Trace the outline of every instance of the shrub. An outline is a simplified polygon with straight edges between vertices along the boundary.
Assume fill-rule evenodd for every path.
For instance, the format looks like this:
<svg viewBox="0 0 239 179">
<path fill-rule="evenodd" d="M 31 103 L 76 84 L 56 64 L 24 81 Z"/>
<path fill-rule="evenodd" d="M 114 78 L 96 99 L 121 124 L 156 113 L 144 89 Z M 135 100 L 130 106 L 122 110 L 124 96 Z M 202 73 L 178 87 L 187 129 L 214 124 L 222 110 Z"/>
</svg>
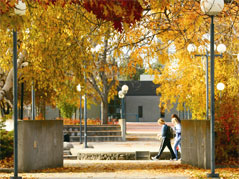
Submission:
<svg viewBox="0 0 239 179">
<path fill-rule="evenodd" d="M 6 158 L 4 157 L 9 157 L 13 155 L 13 131 L 6 131 L 6 130 L 1 128 L 0 131 L 0 150 L 1 148 L 0 153 L 0 160 Z"/>
<path fill-rule="evenodd" d="M 229 163 L 235 161 L 238 163 L 239 159 L 239 111 L 236 104 L 231 103 L 225 103 L 225 104 L 218 106 L 216 115 L 215 116 L 215 134 L 216 132 L 215 140 L 216 160 L 216 162 L 221 164 L 224 163 Z"/>
<path fill-rule="evenodd" d="M 71 118 L 76 108 L 75 105 L 70 104 L 65 101 L 61 101 L 57 103 L 57 107 L 58 107 L 62 116 L 62 117 L 67 118 Z"/>
</svg>

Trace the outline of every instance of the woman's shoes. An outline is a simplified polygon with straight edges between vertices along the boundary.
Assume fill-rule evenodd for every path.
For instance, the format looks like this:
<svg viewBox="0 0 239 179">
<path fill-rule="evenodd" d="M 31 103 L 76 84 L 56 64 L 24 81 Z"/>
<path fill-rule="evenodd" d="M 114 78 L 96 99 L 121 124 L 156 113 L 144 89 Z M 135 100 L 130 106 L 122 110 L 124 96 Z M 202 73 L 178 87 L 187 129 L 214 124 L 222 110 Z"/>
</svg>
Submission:
<svg viewBox="0 0 239 179">
<path fill-rule="evenodd" d="M 155 161 L 159 159 L 157 157 L 156 159 L 156 155 L 155 157 L 150 157 L 152 158 L 150 159 Z"/>
</svg>

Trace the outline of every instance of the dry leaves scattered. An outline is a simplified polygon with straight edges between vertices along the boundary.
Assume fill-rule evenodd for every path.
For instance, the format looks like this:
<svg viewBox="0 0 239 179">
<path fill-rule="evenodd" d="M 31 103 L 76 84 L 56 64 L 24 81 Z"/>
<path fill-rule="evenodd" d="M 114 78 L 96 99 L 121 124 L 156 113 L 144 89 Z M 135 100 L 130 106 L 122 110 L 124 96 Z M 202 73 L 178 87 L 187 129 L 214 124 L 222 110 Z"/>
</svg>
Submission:
<svg viewBox="0 0 239 179">
<path fill-rule="evenodd" d="M 189 165 L 185 165 L 181 164 L 177 165 L 163 165 L 157 162 L 148 163 L 116 163 L 118 162 L 112 163 L 104 163 L 98 162 L 100 163 L 96 163 L 84 164 L 79 167 L 66 167 L 50 169 L 35 171 L 36 172 L 46 172 L 53 173 L 57 172 L 58 173 L 62 172 L 66 173 L 70 172 L 75 173 L 73 172 L 79 173 L 77 172 L 86 173 L 96 173 L 109 172 L 129 174 L 129 176 L 133 173 L 142 173 L 142 172 L 148 176 L 153 176 L 166 175 L 164 174 L 171 175 L 176 175 L 189 176 L 196 179 L 201 178 L 206 178 L 206 174 L 210 173 L 210 170 L 196 168 Z M 218 168 L 220 169 L 216 169 L 216 173 L 220 173 L 220 175 L 221 179 L 238 179 L 239 177 L 239 169 L 237 168 Z"/>
<path fill-rule="evenodd" d="M 3 160 L 0 160 L 0 168 L 13 168 L 13 156 L 12 156 L 8 158 L 4 158 Z"/>
<path fill-rule="evenodd" d="M 105 175 L 114 173 L 117 176 L 131 176 L 135 177 L 136 176 L 145 176 L 154 178 L 161 175 L 165 176 L 187 176 L 193 179 L 206 179 L 207 174 L 210 173 L 210 170 L 196 168 L 189 165 L 180 164 L 176 164 L 173 162 L 165 162 L 165 164 L 158 162 L 141 162 L 143 161 L 137 162 L 129 162 L 131 163 L 123 162 L 125 163 L 115 161 L 109 163 L 105 162 L 97 161 L 93 163 L 82 163 L 81 164 L 79 160 L 79 166 L 75 167 L 64 167 L 48 169 L 33 171 L 29 174 L 25 173 L 20 175 L 26 178 L 31 178 L 31 179 L 40 177 L 43 175 L 52 175 L 58 173 L 66 174 L 70 175 L 79 174 L 85 174 L 94 173 L 94 177 L 95 175 L 104 173 Z M 221 179 L 239 179 L 239 168 L 217 168 L 215 173 L 219 173 Z M 12 163 L 13 159 L 12 157 L 0 162 L 0 168 L 12 167 L 13 166 L 8 164 L 8 162 Z M 2 175 L 0 172 L 0 176 L 6 176 L 7 177 L 12 175 L 8 174 Z"/>
</svg>

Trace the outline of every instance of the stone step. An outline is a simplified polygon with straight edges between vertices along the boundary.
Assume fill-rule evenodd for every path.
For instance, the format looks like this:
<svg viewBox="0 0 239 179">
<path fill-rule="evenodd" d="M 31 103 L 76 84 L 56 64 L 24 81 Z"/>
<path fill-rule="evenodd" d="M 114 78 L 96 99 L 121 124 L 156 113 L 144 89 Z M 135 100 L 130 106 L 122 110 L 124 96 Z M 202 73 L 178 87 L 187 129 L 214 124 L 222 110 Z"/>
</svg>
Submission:
<svg viewBox="0 0 239 179">
<path fill-rule="evenodd" d="M 133 152 L 102 152 L 98 153 L 96 152 L 92 153 L 88 152 L 83 153 L 83 152 L 77 154 L 77 159 L 80 160 L 151 160 L 151 157 L 154 157 L 159 152 L 141 151 L 137 151 Z M 171 156 L 170 152 L 163 152 L 161 156 L 160 155 L 160 160 L 170 160 Z M 180 153 L 179 156 L 180 158 Z"/>
<path fill-rule="evenodd" d="M 122 141 L 122 137 L 120 136 L 87 136 L 87 141 L 90 142 L 104 142 L 102 141 L 107 142 L 118 141 Z M 70 136 L 70 142 L 79 142 L 80 140 L 80 136 Z M 82 141 L 84 141 L 84 136 L 82 136 Z"/>
<path fill-rule="evenodd" d="M 88 125 L 87 127 L 87 131 L 100 131 L 115 130 L 121 130 L 121 129 L 120 125 Z M 80 131 L 80 125 L 64 125 L 64 129 L 62 130 L 67 131 Z M 84 125 L 82 125 L 82 130 L 84 130 Z"/>
<path fill-rule="evenodd" d="M 64 155 L 63 158 L 65 159 L 72 160 L 76 160 L 77 158 L 77 156 L 71 155 Z"/>
<path fill-rule="evenodd" d="M 90 136 L 121 136 L 121 131 L 117 130 L 110 130 L 108 131 L 87 131 L 87 135 Z M 69 134 L 71 136 L 80 136 L 80 131 L 70 131 Z M 81 132 L 82 136 L 84 136 L 84 131 Z"/>
<path fill-rule="evenodd" d="M 143 133 L 131 134 L 132 133 L 126 135 L 126 141 L 159 141 L 159 137 L 158 139 L 157 134 L 147 134 Z"/>
<path fill-rule="evenodd" d="M 138 160 L 150 160 L 150 151 L 136 151 L 135 154 L 135 159 Z"/>
<path fill-rule="evenodd" d="M 71 154 L 70 150 L 63 150 L 63 154 L 66 155 L 71 155 Z"/>
</svg>

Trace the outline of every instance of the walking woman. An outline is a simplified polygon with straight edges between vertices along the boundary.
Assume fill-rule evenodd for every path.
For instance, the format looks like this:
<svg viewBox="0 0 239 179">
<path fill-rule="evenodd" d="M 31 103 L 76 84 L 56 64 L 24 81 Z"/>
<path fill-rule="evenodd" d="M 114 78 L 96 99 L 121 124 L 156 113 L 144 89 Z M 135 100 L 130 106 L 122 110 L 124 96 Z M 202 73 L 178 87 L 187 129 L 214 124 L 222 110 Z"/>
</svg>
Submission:
<svg viewBox="0 0 239 179">
<path fill-rule="evenodd" d="M 175 154 L 171 146 L 170 139 L 168 135 L 168 131 L 167 133 L 168 129 L 169 131 L 168 127 L 165 122 L 161 117 L 158 121 L 158 124 L 162 126 L 162 127 L 161 131 L 162 129 L 161 135 L 162 141 L 159 151 L 159 153 L 155 156 L 150 159 L 154 160 L 158 160 L 160 157 L 166 146 L 167 146 L 170 151 L 172 159 L 171 157 L 171 160 L 175 160 L 176 158 Z"/>
<path fill-rule="evenodd" d="M 171 120 L 174 125 L 174 128 L 176 132 L 176 135 L 173 148 L 174 152 L 176 156 L 176 160 L 178 160 L 178 155 L 177 146 L 181 154 L 181 121 L 179 117 L 175 114 L 174 113 L 171 117 Z"/>
</svg>

